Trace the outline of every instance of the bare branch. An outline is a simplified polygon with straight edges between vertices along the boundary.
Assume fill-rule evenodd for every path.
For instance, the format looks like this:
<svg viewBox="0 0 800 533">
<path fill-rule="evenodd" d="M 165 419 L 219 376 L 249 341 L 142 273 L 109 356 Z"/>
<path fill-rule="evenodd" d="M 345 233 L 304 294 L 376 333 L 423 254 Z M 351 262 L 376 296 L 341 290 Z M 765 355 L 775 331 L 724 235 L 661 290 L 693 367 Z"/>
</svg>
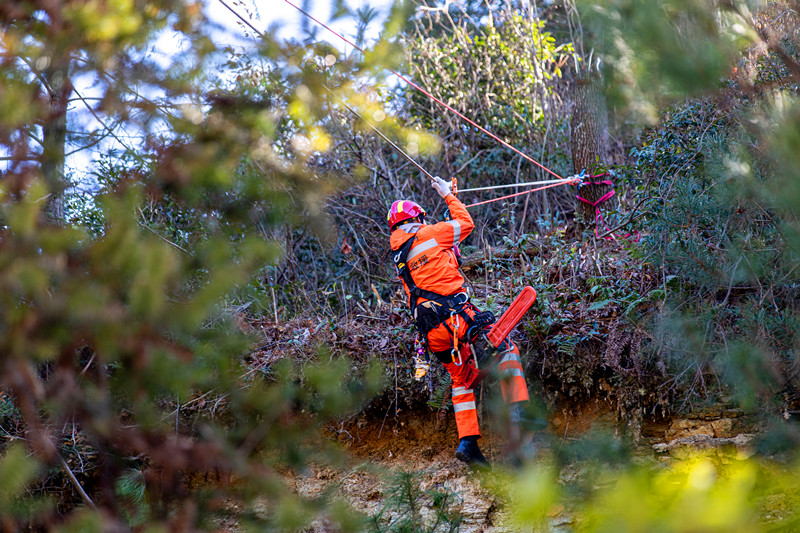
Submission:
<svg viewBox="0 0 800 533">
<path fill-rule="evenodd" d="M 72 88 L 74 92 L 84 104 L 89 111 L 95 118 L 111 136 L 125 148 L 131 151 L 134 151 L 124 143 L 108 125 L 99 117 L 95 111 L 91 106 L 75 88 Z"/>
<path fill-rule="evenodd" d="M 444 5 L 440 7 L 436 7 L 420 6 L 419 9 L 420 11 L 431 12 L 447 12 L 453 0 L 446 0 Z"/>
<path fill-rule="evenodd" d="M 59 455 L 58 457 L 62 466 L 73 485 L 76 489 L 85 503 L 95 510 L 97 509 L 95 504 L 86 492 L 74 474 L 67 463 L 64 458 Z"/>
</svg>

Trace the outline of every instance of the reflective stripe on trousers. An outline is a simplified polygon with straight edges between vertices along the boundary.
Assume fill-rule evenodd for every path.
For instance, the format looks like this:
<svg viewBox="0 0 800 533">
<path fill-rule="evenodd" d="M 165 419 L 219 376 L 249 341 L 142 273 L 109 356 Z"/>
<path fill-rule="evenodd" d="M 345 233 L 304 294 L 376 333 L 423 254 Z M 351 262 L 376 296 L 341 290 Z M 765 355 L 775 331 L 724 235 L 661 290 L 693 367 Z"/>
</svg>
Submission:
<svg viewBox="0 0 800 533">
<path fill-rule="evenodd" d="M 504 353 L 500 359 L 498 370 L 501 383 L 501 391 L 505 402 L 509 403 L 529 401 L 529 395 L 523 372 L 519 351 L 515 344 L 511 343 L 511 348 Z"/>
<path fill-rule="evenodd" d="M 474 393 L 471 389 L 466 389 L 465 385 L 474 371 L 469 351 L 468 345 L 462 345 L 461 348 L 464 364 L 460 366 L 450 363 L 444 365 L 450 374 L 453 381 L 452 398 L 459 438 L 467 436 L 480 436 L 480 432 Z M 523 402 L 529 401 L 529 394 L 524 375 L 518 348 L 512 343 L 510 348 L 500 358 L 498 369 L 500 380 L 501 392 L 506 403 Z"/>
<path fill-rule="evenodd" d="M 462 345 L 461 352 L 464 363 L 460 365 L 449 363 L 444 365 L 452 379 L 452 399 L 459 439 L 468 436 L 480 436 L 475 397 L 473 390 L 465 387 L 474 370 L 469 361 L 469 349 L 468 345 Z"/>
</svg>

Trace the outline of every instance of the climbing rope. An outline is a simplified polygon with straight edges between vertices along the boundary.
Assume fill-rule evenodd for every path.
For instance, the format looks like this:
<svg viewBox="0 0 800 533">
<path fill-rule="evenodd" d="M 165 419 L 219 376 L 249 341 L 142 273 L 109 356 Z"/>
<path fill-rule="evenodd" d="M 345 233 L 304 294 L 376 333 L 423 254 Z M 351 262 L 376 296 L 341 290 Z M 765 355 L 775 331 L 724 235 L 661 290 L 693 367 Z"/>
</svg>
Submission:
<svg viewBox="0 0 800 533">
<path fill-rule="evenodd" d="M 384 65 L 385 68 L 425 96 L 441 105 L 474 127 L 478 129 L 498 142 L 507 148 L 513 151 L 535 165 L 559 179 L 564 179 L 553 171 L 538 162 L 526 154 L 511 145 L 507 142 L 470 119 L 408 78 L 391 68 Z M 293 3 L 289 0 L 283 0 L 288 4 L 293 7 L 304 15 L 330 32 L 357 50 L 366 55 L 366 51 L 351 41 L 317 19 L 310 14 Z"/>
<path fill-rule="evenodd" d="M 404 157 L 427 177 L 432 180 L 435 179 L 433 175 L 425 169 L 408 154 L 392 141 L 368 120 L 361 115 L 340 98 L 327 86 L 323 85 L 326 90 L 348 110 L 366 124 L 372 129 L 399 153 Z M 220 3 L 262 38 L 265 37 L 264 33 L 255 28 L 252 23 L 242 16 L 223 0 L 218 0 Z M 332 30 L 295 5 L 287 2 L 294 7 L 334 33 Z M 363 53 L 365 52 L 359 48 Z"/>
<path fill-rule="evenodd" d="M 490 203 L 507 199 L 543 190 L 570 183 L 579 183 L 582 178 L 580 174 L 572 177 L 560 180 L 558 182 L 529 190 L 492 199 L 467 205 L 464 207 L 469 208 Z"/>
<path fill-rule="evenodd" d="M 461 192 L 473 192 L 507 188 L 532 186 L 536 185 L 559 184 L 564 184 L 573 183 L 573 178 L 563 178 L 556 180 L 548 180 L 519 183 L 505 184 L 490 186 L 486 186 L 462 189 Z"/>
<path fill-rule="evenodd" d="M 326 90 L 348 110 L 354 115 L 369 126 L 373 130 L 420 171 L 431 180 L 434 180 L 434 176 L 424 168 L 415 160 L 401 148 L 384 134 L 379 129 L 340 98 L 329 88 L 323 84 L 323 86 Z"/>
<path fill-rule="evenodd" d="M 584 172 L 568 178 L 564 178 L 467 117 L 408 78 L 395 70 L 384 65 L 385 68 L 419 92 L 447 109 L 466 122 L 551 175 L 558 179 L 537 181 L 518 184 L 508 184 L 461 189 L 461 192 L 473 192 L 515 187 L 540 186 L 532 189 L 464 206 L 469 208 L 504 200 L 567 184 L 578 184 L 579 188 L 584 185 L 608 185 L 614 187 L 610 179 L 597 182 L 583 182 Z M 369 121 L 340 99 L 343 106 L 365 123 L 427 177 L 433 181 L 434 176 L 424 168 Z M 593 203 L 577 194 L 577 199 L 595 207 L 595 235 L 599 238 L 597 227 L 601 222 L 606 229 L 608 235 L 602 238 L 616 241 L 617 238 L 610 230 L 603 217 L 599 206 L 614 196 L 614 188 Z M 289 5 L 355 49 L 366 55 L 366 51 L 289 0 L 283 0 Z M 264 34 L 222 0 L 218 1 L 262 38 Z M 628 238 L 635 234 L 638 242 L 639 232 L 627 233 L 624 238 Z M 606 173 L 589 177 L 591 178 L 604 177 Z M 325 87 L 335 98 L 336 96 L 329 88 Z"/>
<path fill-rule="evenodd" d="M 219 2 L 245 24 L 251 28 L 252 30 L 262 38 L 265 37 L 263 33 L 253 26 L 251 22 L 250 22 L 245 18 L 237 12 L 229 5 L 223 0 L 218 0 Z"/>
</svg>

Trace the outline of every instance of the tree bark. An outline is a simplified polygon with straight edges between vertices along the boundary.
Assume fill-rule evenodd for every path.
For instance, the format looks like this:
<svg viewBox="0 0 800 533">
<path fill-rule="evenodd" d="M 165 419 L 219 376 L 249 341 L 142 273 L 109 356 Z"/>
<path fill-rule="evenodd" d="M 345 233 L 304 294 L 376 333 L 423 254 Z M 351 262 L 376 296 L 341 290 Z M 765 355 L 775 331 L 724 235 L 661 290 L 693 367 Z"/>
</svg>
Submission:
<svg viewBox="0 0 800 533">
<path fill-rule="evenodd" d="M 42 125 L 42 148 L 41 171 L 50 193 L 45 211 L 50 221 L 55 224 L 61 225 L 65 222 L 64 192 L 68 186 L 65 174 L 66 142 L 67 138 L 67 109 L 72 87 L 69 77 L 69 62 L 67 58 L 52 61 L 54 62 L 41 73 L 50 99 L 50 111 L 49 115 Z"/>
<path fill-rule="evenodd" d="M 608 125 L 606 100 L 602 88 L 602 79 L 599 73 L 589 72 L 586 78 L 578 78 L 575 82 L 573 93 L 573 111 L 571 123 L 572 153 L 573 168 L 576 174 L 586 170 L 587 181 L 594 181 L 587 177 L 596 173 L 605 163 L 608 151 L 607 131 Z M 576 221 L 582 229 L 595 223 L 595 207 L 576 199 Z M 594 203 L 611 189 L 609 185 L 585 185 L 579 188 L 579 195 L 590 202 Z"/>
</svg>

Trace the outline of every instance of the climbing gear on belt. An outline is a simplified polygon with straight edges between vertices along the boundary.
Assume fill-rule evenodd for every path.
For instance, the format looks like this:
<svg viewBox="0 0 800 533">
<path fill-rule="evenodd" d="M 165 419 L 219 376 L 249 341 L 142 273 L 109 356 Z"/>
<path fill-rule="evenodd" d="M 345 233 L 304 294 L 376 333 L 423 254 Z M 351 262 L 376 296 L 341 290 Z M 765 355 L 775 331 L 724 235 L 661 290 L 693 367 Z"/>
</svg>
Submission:
<svg viewBox="0 0 800 533">
<path fill-rule="evenodd" d="M 457 366 L 462 366 L 463 362 L 459 348 L 458 344 L 459 340 L 458 336 L 458 332 L 460 328 L 459 320 L 459 316 L 455 310 L 451 310 L 450 317 L 454 321 L 454 326 L 452 330 L 453 346 L 451 353 L 452 362 Z M 456 356 L 458 359 L 457 361 Z"/>
<path fill-rule="evenodd" d="M 415 340 L 415 351 L 418 357 L 425 359 L 426 347 L 427 339 L 418 332 L 416 333 Z"/>
<path fill-rule="evenodd" d="M 415 368 L 415 372 L 414 377 L 415 381 L 419 381 L 426 376 L 430 369 L 430 364 L 427 360 L 419 358 L 418 355 L 414 357 Z"/>
<path fill-rule="evenodd" d="M 426 376 L 430 369 L 430 364 L 426 356 L 426 339 L 417 332 L 415 339 L 415 355 L 413 358 L 415 366 L 415 372 L 414 377 L 415 381 L 419 381 Z"/>
</svg>

